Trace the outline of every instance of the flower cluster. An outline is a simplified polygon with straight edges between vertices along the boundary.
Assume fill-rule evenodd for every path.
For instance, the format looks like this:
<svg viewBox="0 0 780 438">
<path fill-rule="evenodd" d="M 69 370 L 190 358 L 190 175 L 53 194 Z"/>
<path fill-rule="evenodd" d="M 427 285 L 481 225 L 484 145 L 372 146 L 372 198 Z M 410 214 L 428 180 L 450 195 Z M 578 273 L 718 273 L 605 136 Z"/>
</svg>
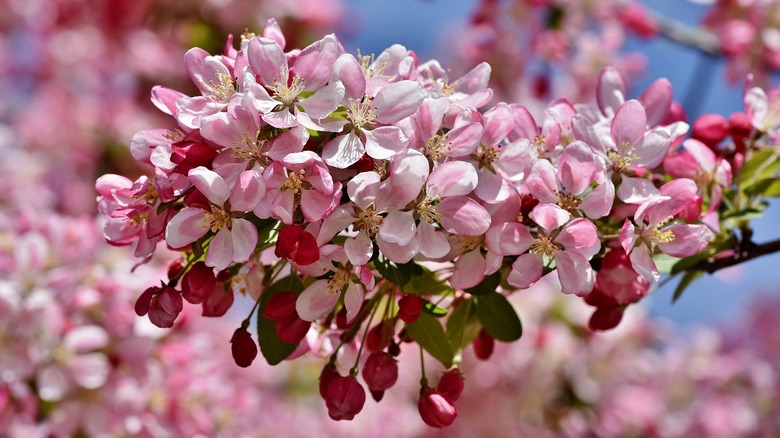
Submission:
<svg viewBox="0 0 780 438">
<path fill-rule="evenodd" d="M 375 57 L 349 54 L 331 34 L 304 48 L 285 51 L 286 39 L 275 21 L 269 20 L 261 36 L 245 33 L 237 50 L 231 37 L 219 56 L 194 47 L 185 54 L 185 68 L 201 94 L 192 96 L 159 85 L 152 90 L 153 104 L 176 121 L 178 128 L 140 131 L 131 142 L 133 158 L 154 168 L 154 174 L 132 181 L 120 175 L 103 175 L 97 182 L 99 211 L 106 216 L 105 237 L 113 245 L 131 245 L 137 257 L 148 261 L 160 241 L 183 255 L 168 269 L 168 280 L 143 292 L 134 309 L 160 327 L 173 327 L 187 302 L 202 307 L 203 316 L 225 315 L 237 294 L 250 296 L 256 303 L 231 340 L 235 363 L 248 367 L 258 353 L 248 328 L 254 316 L 260 352 L 271 365 L 308 352 L 329 359 L 320 378 L 320 391 L 332 419 L 352 419 L 363 407 L 367 395 L 358 374 L 378 401 L 397 378 L 395 359 L 403 342 L 414 341 L 449 369 L 456 370 L 462 350 L 473 342 L 481 357 L 489 357 L 496 340 L 510 342 L 522 336 L 522 323 L 504 295 L 510 291 L 528 288 L 554 272 L 564 293 L 585 297 L 596 309 L 590 324 L 594 330 L 617 326 L 627 305 L 640 300 L 663 272 L 701 274 L 708 258 L 725 256 L 735 245 L 735 217 L 751 209 L 774 189 L 761 162 L 778 160 L 770 141 L 776 133 L 775 101 L 760 89 L 749 89 L 746 98 L 749 137 L 741 151 L 721 139 L 711 149 L 694 139 L 681 142 L 688 129 L 666 79 L 656 81 L 636 99 L 629 99 L 622 76 L 610 67 L 599 74 L 595 106 L 555 99 L 537 119 L 521 104 L 498 103 L 490 106 L 489 67 L 486 63 L 455 79 L 434 60 L 421 63 L 414 52 L 396 44 Z M 423 373 L 419 410 L 427 425 L 443 428 L 454 421 L 460 374 L 455 370 L 432 387 Z M 732 187 L 732 168 L 736 166 L 749 184 Z M 446 330 L 437 318 L 447 315 Z M 697 135 L 711 134 L 704 126 Z"/>
</svg>

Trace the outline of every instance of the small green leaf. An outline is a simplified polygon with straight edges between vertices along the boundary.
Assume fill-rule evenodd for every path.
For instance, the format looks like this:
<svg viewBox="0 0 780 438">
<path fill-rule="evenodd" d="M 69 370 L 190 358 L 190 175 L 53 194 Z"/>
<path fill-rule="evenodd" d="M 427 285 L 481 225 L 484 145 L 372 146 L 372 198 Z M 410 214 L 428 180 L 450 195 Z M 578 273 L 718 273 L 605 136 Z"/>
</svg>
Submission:
<svg viewBox="0 0 780 438">
<path fill-rule="evenodd" d="M 277 335 L 274 327 L 276 322 L 268 319 L 263 316 L 264 311 L 270 298 L 280 292 L 290 290 L 300 293 L 305 287 L 295 272 L 269 286 L 262 293 L 257 311 L 257 328 L 258 344 L 263 355 L 269 365 L 277 365 L 291 354 L 297 348 L 297 344 L 291 344 L 281 341 Z"/>
<path fill-rule="evenodd" d="M 430 302 L 426 302 L 424 305 L 423 310 L 428 313 L 435 317 L 439 318 L 447 315 L 447 310 L 441 308 Z"/>
<path fill-rule="evenodd" d="M 675 290 L 674 294 L 672 298 L 672 303 L 676 302 L 680 297 L 684 291 L 692 282 L 703 274 L 703 271 L 693 270 L 695 271 L 689 271 L 685 274 Z"/>
<path fill-rule="evenodd" d="M 761 173 L 765 169 L 774 163 L 778 157 L 774 147 L 755 151 L 750 158 L 744 164 L 741 171 L 741 180 L 743 184 L 752 182 L 755 178 L 757 172 Z"/>
<path fill-rule="evenodd" d="M 496 291 L 501 281 L 501 276 L 500 272 L 495 272 L 489 276 L 485 277 L 478 285 L 471 288 L 465 289 L 465 293 L 466 292 L 472 295 L 479 296 L 486 295 Z"/>
<path fill-rule="evenodd" d="M 516 312 L 512 306 L 504 296 L 497 292 L 494 293 L 476 297 L 476 311 L 478 319 L 482 325 L 489 334 L 499 341 L 510 342 L 517 340 L 522 336 L 522 324 Z"/>
<path fill-rule="evenodd" d="M 760 179 L 755 183 L 744 189 L 745 194 L 749 196 L 755 196 L 760 195 L 766 197 L 775 197 L 780 196 L 780 180 L 773 176 L 772 177 Z"/>
<path fill-rule="evenodd" d="M 406 285 L 411 280 L 412 276 L 413 266 L 417 264 L 412 262 L 400 265 L 398 265 L 385 258 L 384 256 L 380 255 L 374 262 L 374 266 L 383 278 L 397 285 L 402 286 Z"/>
<path fill-rule="evenodd" d="M 715 255 L 727 249 L 733 248 L 737 241 L 732 237 L 722 242 L 716 246 L 710 246 L 698 253 L 692 256 L 681 259 L 673 265 L 669 273 L 674 275 L 687 270 L 698 263 Z"/>
<path fill-rule="evenodd" d="M 440 362 L 446 368 L 451 367 L 454 355 L 453 349 L 449 342 L 442 326 L 438 319 L 427 313 L 423 312 L 419 316 L 415 322 L 411 324 L 406 324 L 406 328 L 408 335 L 422 347 L 426 351 Z"/>
<path fill-rule="evenodd" d="M 728 220 L 737 222 L 750 220 L 762 217 L 764 216 L 764 211 L 766 207 L 766 203 L 760 203 L 757 208 L 749 208 L 735 212 L 724 215 L 721 219 Z"/>
<path fill-rule="evenodd" d="M 413 275 L 408 283 L 405 284 L 402 288 L 403 292 L 418 295 L 438 295 L 455 292 L 454 291 L 445 280 L 440 280 L 435 274 L 428 270 L 421 267 L 421 273 L 418 275 Z"/>
<path fill-rule="evenodd" d="M 674 265 L 681 260 L 680 258 L 671 256 L 663 253 L 660 253 L 653 256 L 653 260 L 659 272 L 666 274 L 671 273 Z"/>
<path fill-rule="evenodd" d="M 459 350 L 463 348 L 476 338 L 481 327 L 477 321 L 476 312 L 473 303 L 473 299 L 465 300 L 453 310 L 447 321 L 446 326 L 447 330 L 446 333 L 451 345 L 455 350 Z"/>
</svg>

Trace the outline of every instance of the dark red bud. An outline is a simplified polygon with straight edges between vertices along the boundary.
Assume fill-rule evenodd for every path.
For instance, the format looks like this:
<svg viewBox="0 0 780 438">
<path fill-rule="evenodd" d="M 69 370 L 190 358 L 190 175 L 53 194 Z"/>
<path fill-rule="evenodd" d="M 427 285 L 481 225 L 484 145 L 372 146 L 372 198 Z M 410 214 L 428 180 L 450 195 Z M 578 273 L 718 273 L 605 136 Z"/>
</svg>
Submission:
<svg viewBox="0 0 780 438">
<path fill-rule="evenodd" d="M 621 321 L 624 311 L 624 307 L 620 306 L 611 306 L 607 307 L 600 307 L 596 308 L 589 321 L 588 325 L 591 331 L 608 330 L 616 327 Z"/>
<path fill-rule="evenodd" d="M 335 368 L 333 364 L 328 363 L 323 369 L 320 375 L 319 382 L 319 391 L 322 398 L 325 399 L 327 394 L 327 388 L 329 384 L 333 379 L 339 375 Z"/>
<path fill-rule="evenodd" d="M 199 166 L 210 167 L 214 159 L 217 155 L 217 151 L 209 146 L 201 143 L 183 141 L 172 145 L 171 162 L 177 165 L 173 172 L 187 175 L 190 170 Z"/>
<path fill-rule="evenodd" d="M 280 229 L 275 249 L 275 255 L 281 258 L 293 260 L 296 263 L 303 266 L 314 263 L 319 260 L 319 248 L 316 240 L 312 234 L 295 225 L 285 226 Z"/>
<path fill-rule="evenodd" d="M 365 403 L 366 397 L 365 390 L 353 375 L 344 377 L 339 375 L 332 378 L 327 387 L 325 399 L 330 418 L 337 421 L 344 420 L 352 420 L 362 409 Z"/>
<path fill-rule="evenodd" d="M 271 320 L 278 320 L 286 317 L 296 312 L 296 306 L 297 294 L 291 290 L 280 292 L 272 296 L 268 301 L 265 309 L 263 313 L 264 317 Z"/>
<path fill-rule="evenodd" d="M 394 320 L 385 320 L 373 327 L 369 332 L 366 338 L 366 347 L 369 352 L 372 352 L 384 350 L 389 344 L 394 334 Z"/>
<path fill-rule="evenodd" d="M 440 393 L 448 402 L 453 403 L 459 398 L 464 388 L 464 380 L 462 375 L 457 368 L 443 374 L 436 388 L 436 392 Z"/>
<path fill-rule="evenodd" d="M 164 328 L 172 327 L 179 314 L 183 309 L 183 301 L 180 293 L 172 287 L 165 287 L 152 297 L 149 309 L 149 318 L 152 323 L 159 327 Z"/>
<path fill-rule="evenodd" d="M 245 368 L 251 365 L 251 364 L 258 354 L 258 349 L 257 345 L 252 338 L 250 333 L 244 328 L 238 328 L 234 333 L 231 341 L 231 349 L 234 360 L 237 365 Z"/>
<path fill-rule="evenodd" d="M 385 391 L 379 391 L 371 390 L 369 391 L 372 397 L 376 402 L 380 402 L 382 400 L 385 393 Z"/>
<path fill-rule="evenodd" d="M 171 279 L 175 277 L 180 274 L 183 268 L 182 263 L 180 259 L 177 259 L 170 263 L 167 275 L 168 275 L 168 279 Z"/>
<path fill-rule="evenodd" d="M 206 317 L 218 317 L 223 316 L 232 305 L 234 301 L 234 292 L 228 288 L 218 286 L 213 291 L 203 302 L 202 305 L 203 310 L 202 315 Z"/>
<path fill-rule="evenodd" d="M 204 262 L 196 262 L 184 276 L 181 282 L 182 294 L 183 298 L 192 304 L 200 304 L 209 296 L 214 292 L 217 282 L 212 268 L 206 266 Z"/>
<path fill-rule="evenodd" d="M 730 134 L 734 140 L 743 140 L 748 138 L 752 130 L 752 127 L 750 119 L 746 113 L 732 113 L 728 120 Z"/>
<path fill-rule="evenodd" d="M 477 337 L 473 342 L 473 347 L 476 357 L 481 360 L 488 360 L 491 356 L 493 352 L 495 344 L 494 338 L 485 330 L 481 329 Z"/>
<path fill-rule="evenodd" d="M 419 316 L 424 306 L 424 301 L 415 295 L 405 295 L 398 301 L 399 308 L 398 315 L 401 320 L 408 324 L 414 323 Z"/>
<path fill-rule="evenodd" d="M 442 428 L 451 425 L 457 416 L 456 408 L 440 394 L 437 392 L 428 390 L 424 392 L 421 396 L 418 403 L 418 409 L 422 419 L 428 425 L 435 428 Z"/>
<path fill-rule="evenodd" d="M 383 391 L 388 389 L 394 385 L 398 378 L 398 366 L 396 361 L 392 356 L 387 353 L 381 352 L 375 352 L 370 354 L 365 363 L 362 370 L 362 376 L 368 387 L 372 391 Z"/>
<path fill-rule="evenodd" d="M 289 344 L 298 344 L 307 334 L 311 325 L 311 321 L 306 321 L 300 318 L 296 312 L 283 318 L 277 320 L 274 327 L 279 339 Z"/>
<path fill-rule="evenodd" d="M 153 286 L 146 289 L 138 298 L 135 304 L 135 311 L 138 316 L 144 316 L 149 312 L 152 298 L 160 289 L 158 286 Z"/>
</svg>

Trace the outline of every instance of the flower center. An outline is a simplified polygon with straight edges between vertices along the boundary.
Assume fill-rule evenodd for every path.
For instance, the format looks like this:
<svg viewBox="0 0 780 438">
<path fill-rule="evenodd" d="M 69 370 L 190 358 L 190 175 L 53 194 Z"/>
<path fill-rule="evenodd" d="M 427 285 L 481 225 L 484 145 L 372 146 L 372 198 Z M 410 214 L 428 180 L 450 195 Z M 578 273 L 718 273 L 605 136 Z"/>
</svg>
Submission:
<svg viewBox="0 0 780 438">
<path fill-rule="evenodd" d="M 327 286 L 330 293 L 340 293 L 349 281 L 351 275 L 349 271 L 341 268 L 335 272 L 334 272 L 333 276 L 329 281 Z"/>
<path fill-rule="evenodd" d="M 435 135 L 428 140 L 427 145 L 425 152 L 426 156 L 433 161 L 436 161 L 443 157 L 446 153 L 448 142 L 448 136 L 445 134 L 441 135 Z"/>
<path fill-rule="evenodd" d="M 275 94 L 276 99 L 280 101 L 285 109 L 293 106 L 296 101 L 298 95 L 304 90 L 303 79 L 299 77 L 295 76 L 289 85 L 285 82 L 282 82 L 277 79 L 274 79 L 274 83 L 270 88 Z M 286 76 L 284 73 L 285 67 L 280 74 L 282 78 Z"/>
<path fill-rule="evenodd" d="M 358 129 L 373 126 L 377 117 L 374 113 L 375 107 L 372 109 L 371 102 L 371 98 L 367 96 L 366 101 L 362 100 L 351 100 L 349 109 L 348 110 L 348 117 L 354 128 Z"/>
<path fill-rule="evenodd" d="M 216 83 L 212 80 L 207 84 L 211 90 L 210 96 L 212 100 L 224 103 L 230 99 L 236 91 L 231 77 L 216 70 L 215 74 L 219 83 Z"/>
<path fill-rule="evenodd" d="M 549 257 L 553 257 L 555 251 L 560 251 L 560 249 L 553 241 L 551 237 L 541 234 L 537 238 L 532 244 L 529 251 L 534 254 L 545 255 Z"/>
<path fill-rule="evenodd" d="M 296 173 L 293 171 L 289 173 L 287 180 L 279 188 L 284 191 L 292 191 L 295 195 L 299 194 L 301 190 L 306 188 L 305 173 L 305 169 L 302 169 Z"/>
<path fill-rule="evenodd" d="M 636 149 L 632 147 L 630 143 L 625 141 L 618 145 L 617 150 L 610 150 L 607 155 L 609 161 L 610 161 L 612 169 L 615 174 L 621 174 L 626 172 L 631 163 L 639 158 L 636 154 Z"/>
<path fill-rule="evenodd" d="M 558 200 L 557 205 L 571 214 L 575 214 L 578 210 L 581 200 L 574 195 L 569 193 L 558 191 L 556 193 Z"/>
<path fill-rule="evenodd" d="M 382 62 L 378 65 L 376 65 L 375 56 L 374 54 L 368 55 L 362 55 L 359 49 L 357 58 L 360 63 L 360 67 L 366 79 L 368 79 L 382 76 L 383 69 L 386 67 L 387 63 L 386 61 Z"/>
<path fill-rule="evenodd" d="M 224 209 L 218 206 L 212 205 L 211 208 L 211 213 L 206 213 L 205 220 L 209 229 L 213 232 L 218 232 L 219 230 L 227 228 L 229 230 L 231 229 L 232 225 L 230 213 Z"/>
<path fill-rule="evenodd" d="M 479 163 L 480 168 L 491 168 L 493 161 L 497 158 L 498 152 L 497 148 L 480 145 L 478 152 L 477 159 Z"/>
<path fill-rule="evenodd" d="M 235 138 L 232 143 L 233 147 L 233 151 L 232 155 L 236 158 L 246 161 L 259 161 L 264 164 L 268 165 L 268 160 L 264 157 L 263 152 L 267 143 L 266 139 L 258 140 L 259 131 L 252 135 L 248 132 L 243 132 L 241 140 Z"/>
<path fill-rule="evenodd" d="M 370 205 L 364 210 L 360 210 L 356 208 L 356 214 L 357 216 L 354 222 L 354 229 L 358 231 L 364 231 L 369 237 L 373 238 L 378 232 L 379 227 L 383 222 L 384 218 L 376 213 L 372 205 Z"/>
<path fill-rule="evenodd" d="M 416 206 L 416 211 L 421 219 L 430 224 L 441 221 L 441 215 L 437 210 L 434 204 L 435 200 L 429 196 L 426 196 L 425 199 Z"/>
<path fill-rule="evenodd" d="M 653 242 L 660 243 L 670 243 L 675 240 L 675 236 L 672 231 L 668 229 L 662 231 L 661 227 L 662 227 L 673 219 L 673 216 L 670 216 L 665 219 L 657 224 L 656 226 L 649 230 L 648 235 L 649 240 Z"/>
</svg>

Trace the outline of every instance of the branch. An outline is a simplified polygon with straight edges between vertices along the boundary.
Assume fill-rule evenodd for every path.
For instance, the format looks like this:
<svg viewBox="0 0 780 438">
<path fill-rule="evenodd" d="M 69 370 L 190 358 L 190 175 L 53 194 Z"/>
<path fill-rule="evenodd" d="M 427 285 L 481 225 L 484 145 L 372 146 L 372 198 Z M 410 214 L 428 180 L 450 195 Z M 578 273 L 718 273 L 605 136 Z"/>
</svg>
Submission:
<svg viewBox="0 0 780 438">
<path fill-rule="evenodd" d="M 719 56 L 723 54 L 721 45 L 717 36 L 702 28 L 693 28 L 683 23 L 658 13 L 651 11 L 652 16 L 658 26 L 660 33 L 665 37 L 684 46 L 691 47 L 711 56 Z"/>
<path fill-rule="evenodd" d="M 704 260 L 690 267 L 688 271 L 699 270 L 712 274 L 719 270 L 736 265 L 766 255 L 780 251 L 780 239 L 758 245 L 751 242 L 750 241 L 743 245 L 739 245 L 738 249 L 733 256 L 712 260 Z"/>
</svg>

